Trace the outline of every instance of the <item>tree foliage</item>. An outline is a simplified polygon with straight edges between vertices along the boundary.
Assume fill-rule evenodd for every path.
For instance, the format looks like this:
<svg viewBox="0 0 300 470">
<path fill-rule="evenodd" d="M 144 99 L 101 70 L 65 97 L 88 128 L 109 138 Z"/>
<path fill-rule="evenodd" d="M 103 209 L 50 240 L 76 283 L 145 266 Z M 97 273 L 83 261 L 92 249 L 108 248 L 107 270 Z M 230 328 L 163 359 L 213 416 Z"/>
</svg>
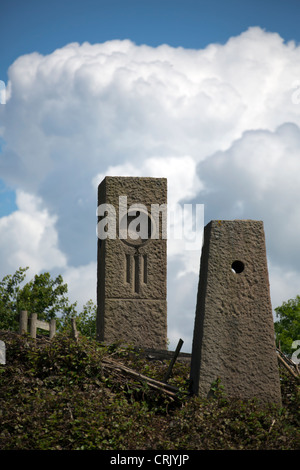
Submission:
<svg viewBox="0 0 300 470">
<path fill-rule="evenodd" d="M 67 328 L 70 322 L 71 317 L 76 318 L 77 328 L 84 334 L 91 337 L 95 336 L 96 326 L 96 307 L 90 299 L 79 314 L 76 310 L 77 303 L 70 303 L 67 296 L 68 288 L 61 275 L 59 275 L 53 279 L 48 271 L 34 276 L 35 277 L 25 284 L 26 272 L 29 268 L 20 268 L 12 275 L 6 275 L 0 282 L 0 329 L 17 331 L 19 326 L 18 321 L 21 310 L 27 310 L 29 314 L 33 313 L 37 313 L 39 319 L 49 321 L 55 318 L 57 323 L 57 329 L 62 330 Z"/>
<path fill-rule="evenodd" d="M 276 340 L 277 346 L 280 346 L 280 349 L 289 356 L 292 355 L 294 349 L 293 344 L 296 340 L 300 340 L 300 296 L 296 296 L 296 299 L 291 299 L 286 302 L 283 302 L 283 304 L 275 309 L 277 316 L 279 320 L 275 322 L 274 326 L 275 328 Z"/>
</svg>

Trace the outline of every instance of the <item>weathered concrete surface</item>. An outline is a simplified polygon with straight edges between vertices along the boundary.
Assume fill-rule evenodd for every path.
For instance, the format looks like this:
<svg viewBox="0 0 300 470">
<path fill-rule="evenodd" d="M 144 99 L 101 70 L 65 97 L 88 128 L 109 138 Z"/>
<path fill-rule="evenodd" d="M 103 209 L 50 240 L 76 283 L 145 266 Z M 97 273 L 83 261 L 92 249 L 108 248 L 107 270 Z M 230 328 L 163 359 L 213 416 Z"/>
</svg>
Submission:
<svg viewBox="0 0 300 470">
<path fill-rule="evenodd" d="M 256 397 L 263 402 L 281 403 L 281 395 L 277 359 L 276 355 L 272 309 L 271 304 L 263 222 L 250 220 L 217 221 L 213 220 L 205 227 L 202 251 L 192 352 L 191 369 L 191 392 L 204 397 L 209 396 L 212 383 L 219 377 L 228 397 L 250 398 Z"/>
<path fill-rule="evenodd" d="M 159 239 L 134 240 L 130 239 L 123 240 L 118 237 L 114 239 L 98 240 L 98 261 L 97 294 L 98 311 L 97 316 L 97 336 L 102 341 L 111 342 L 120 341 L 144 347 L 164 349 L 167 343 L 167 303 L 166 299 L 167 283 L 166 275 L 167 271 L 167 240 L 162 238 L 162 223 L 159 223 Z M 119 223 L 119 196 L 127 196 L 127 210 L 133 204 L 144 204 L 151 215 L 151 204 L 167 204 L 167 180 L 162 178 L 110 177 L 106 177 L 98 187 L 98 205 L 105 203 L 113 205 L 116 210 L 117 218 L 117 230 Z"/>
</svg>

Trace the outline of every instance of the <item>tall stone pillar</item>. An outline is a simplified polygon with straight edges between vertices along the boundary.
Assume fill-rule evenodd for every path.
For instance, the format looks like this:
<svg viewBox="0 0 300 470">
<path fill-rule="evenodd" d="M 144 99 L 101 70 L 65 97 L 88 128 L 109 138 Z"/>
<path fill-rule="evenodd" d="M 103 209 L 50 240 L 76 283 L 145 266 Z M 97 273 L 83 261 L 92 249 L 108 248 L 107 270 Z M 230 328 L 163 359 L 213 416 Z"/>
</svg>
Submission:
<svg viewBox="0 0 300 470">
<path fill-rule="evenodd" d="M 167 281 L 166 277 L 167 263 L 166 217 L 167 191 L 167 180 L 163 178 L 123 177 L 106 177 L 98 186 L 98 262 L 97 285 L 97 336 L 100 341 L 111 342 L 119 341 L 149 348 L 165 349 L 167 342 L 167 302 L 166 297 Z M 106 232 L 102 234 L 104 225 Z"/>
<path fill-rule="evenodd" d="M 204 397 L 209 396 L 212 384 L 219 379 L 227 396 L 245 399 L 256 397 L 263 402 L 281 403 L 281 397 L 278 366 L 276 353 L 272 309 L 271 304 L 263 222 L 251 220 L 218 221 L 213 219 L 204 229 L 204 240 L 202 251 L 192 351 L 191 370 L 191 392 Z"/>
</svg>

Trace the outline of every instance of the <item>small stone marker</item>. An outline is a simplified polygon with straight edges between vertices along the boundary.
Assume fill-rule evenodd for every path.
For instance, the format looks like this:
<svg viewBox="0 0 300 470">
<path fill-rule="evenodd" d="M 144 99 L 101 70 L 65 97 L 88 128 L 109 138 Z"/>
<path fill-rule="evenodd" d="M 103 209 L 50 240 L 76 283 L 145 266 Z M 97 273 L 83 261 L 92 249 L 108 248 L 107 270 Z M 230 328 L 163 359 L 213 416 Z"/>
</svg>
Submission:
<svg viewBox="0 0 300 470">
<path fill-rule="evenodd" d="M 99 340 L 112 343 L 118 341 L 151 348 L 166 349 L 167 339 L 166 266 L 167 268 L 166 229 L 167 180 L 163 178 L 123 177 L 111 177 L 107 176 L 98 186 L 98 254 L 97 277 L 97 335 Z"/>
<path fill-rule="evenodd" d="M 6 346 L 4 341 L 0 340 L 0 363 L 1 365 L 5 365 L 6 363 Z"/>
<path fill-rule="evenodd" d="M 263 222 L 251 220 L 218 221 L 213 219 L 204 229 L 204 240 L 202 251 L 193 341 L 190 380 L 191 378 L 191 393 L 206 397 L 210 395 L 212 384 L 219 380 L 227 396 L 248 399 L 256 397 L 262 402 L 281 403 L 281 397 L 278 364 L 276 353 L 272 308 L 271 304 Z"/>
</svg>

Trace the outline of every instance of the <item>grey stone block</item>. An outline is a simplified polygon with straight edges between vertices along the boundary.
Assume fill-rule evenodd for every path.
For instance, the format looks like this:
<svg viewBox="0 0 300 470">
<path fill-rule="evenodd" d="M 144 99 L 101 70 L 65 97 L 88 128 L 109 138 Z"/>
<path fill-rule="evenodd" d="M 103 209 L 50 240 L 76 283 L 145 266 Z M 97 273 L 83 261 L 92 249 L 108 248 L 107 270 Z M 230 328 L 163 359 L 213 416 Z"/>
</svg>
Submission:
<svg viewBox="0 0 300 470">
<path fill-rule="evenodd" d="M 98 187 L 98 205 L 109 204 L 115 209 L 116 219 L 116 238 L 98 239 L 97 302 L 98 306 L 97 321 L 97 335 L 99 340 L 109 342 L 121 341 L 139 346 L 162 349 L 166 348 L 167 338 L 167 303 L 166 299 L 167 279 L 167 241 L 163 234 L 162 213 L 157 220 L 152 217 L 152 205 L 161 205 L 167 203 L 167 180 L 163 178 L 112 177 L 106 177 Z M 148 223 L 149 232 L 136 239 L 130 230 L 139 215 L 145 213 Z M 119 207 L 120 197 L 126 196 L 126 212 L 127 223 L 125 228 L 128 232 L 126 238 L 122 238 L 124 234 L 120 229 L 120 221 L 124 217 L 124 207 Z M 129 212 L 135 203 L 144 206 L 137 212 Z"/>
<path fill-rule="evenodd" d="M 281 403 L 281 397 L 278 366 L 275 344 L 275 339 L 270 292 L 263 222 L 250 220 L 217 221 L 213 220 L 204 228 L 204 240 L 202 250 L 192 351 L 191 370 L 191 393 L 206 397 L 210 395 L 212 385 L 218 378 L 227 396 L 245 399 L 256 397 L 263 402 Z"/>
</svg>

